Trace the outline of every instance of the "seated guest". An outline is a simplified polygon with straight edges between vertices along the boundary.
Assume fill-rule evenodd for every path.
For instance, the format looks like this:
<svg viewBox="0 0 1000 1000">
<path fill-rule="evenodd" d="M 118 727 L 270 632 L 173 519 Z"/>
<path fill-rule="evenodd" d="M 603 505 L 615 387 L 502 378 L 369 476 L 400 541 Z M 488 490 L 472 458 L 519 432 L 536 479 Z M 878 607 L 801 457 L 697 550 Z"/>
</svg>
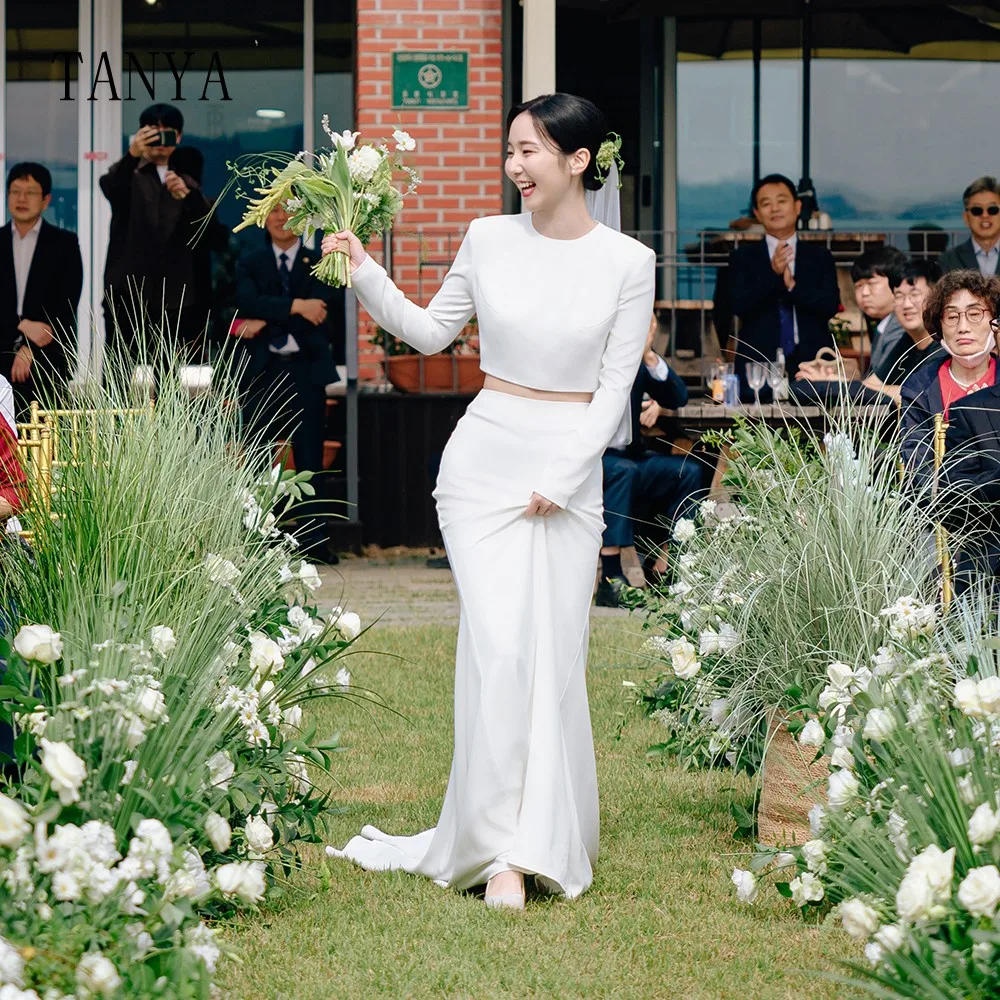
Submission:
<svg viewBox="0 0 1000 1000">
<path fill-rule="evenodd" d="M 597 606 L 618 607 L 622 587 L 629 585 L 621 566 L 621 549 L 634 544 L 634 520 L 647 522 L 659 517 L 672 521 L 681 515 L 701 485 L 701 470 L 693 456 L 670 455 L 652 451 L 642 433 L 642 427 L 654 427 L 662 408 L 673 409 L 686 404 L 688 396 L 685 382 L 651 349 L 657 321 L 654 316 L 651 322 L 643 360 L 632 388 L 628 421 L 624 420 L 603 457 L 605 529 L 601 551 L 601 581 L 598 586 L 596 600 Z M 650 560 L 646 570 L 652 575 L 665 572 L 666 564 L 661 552 Z"/>
<path fill-rule="evenodd" d="M 984 176 L 972 182 L 963 193 L 964 212 L 962 217 L 970 231 L 970 238 L 942 254 L 939 263 L 943 272 L 963 269 L 978 270 L 985 278 L 998 275 L 1000 268 L 1000 191 L 996 177 Z"/>
<path fill-rule="evenodd" d="M 83 283 L 83 266 L 76 234 L 44 221 L 42 215 L 51 202 L 52 183 L 50 171 L 39 163 L 26 162 L 13 165 L 7 177 L 7 203 L 11 220 L 0 231 L 0 376 L 13 383 L 18 412 L 24 413 L 33 399 L 43 398 L 52 390 L 58 391 L 75 369 L 76 315 Z"/>
<path fill-rule="evenodd" d="M 881 390 L 900 403 L 900 387 L 909 376 L 931 358 L 944 359 L 945 353 L 925 328 L 923 317 L 924 304 L 934 284 L 941 276 L 940 269 L 932 259 L 913 258 L 889 279 L 895 297 L 895 317 L 907 335 L 874 367 L 863 383 L 867 387 Z"/>
<path fill-rule="evenodd" d="M 793 378 L 801 362 L 812 360 L 821 348 L 835 346 L 828 322 L 840 305 L 834 260 L 828 250 L 820 244 L 797 240 L 796 227 L 801 208 L 793 182 L 782 175 L 774 174 L 763 177 L 753 188 L 751 202 L 755 218 L 766 228 L 764 241 L 742 243 L 730 256 L 729 281 L 731 307 L 741 322 L 736 368 L 744 398 L 754 398 L 746 385 L 745 372 L 747 361 L 775 361 L 779 348 L 784 354 L 789 376 Z"/>
<path fill-rule="evenodd" d="M 933 417 L 940 412 L 948 420 L 952 404 L 987 387 L 994 386 L 996 381 L 995 339 L 990 325 L 1000 310 L 1000 280 L 982 277 L 978 271 L 966 270 L 946 273 L 928 295 L 924 307 L 924 327 L 949 357 L 942 362 L 939 358 L 931 358 L 904 380 L 901 390 L 901 454 L 906 465 L 915 472 L 926 472 L 933 458 Z"/>
<path fill-rule="evenodd" d="M 871 359 L 870 366 L 873 371 L 882 367 L 885 359 L 906 337 L 906 333 L 895 314 L 894 286 L 898 284 L 899 274 L 906 261 L 906 256 L 895 247 L 883 246 L 862 254 L 853 264 L 851 274 L 857 305 L 867 319 L 871 348 Z"/>
<path fill-rule="evenodd" d="M 244 423 L 250 432 L 275 438 L 290 431 L 296 470 L 316 472 L 317 496 L 323 496 L 323 444 L 325 435 L 326 385 L 339 381 L 330 348 L 329 328 L 342 341 L 345 336 L 344 292 L 322 283 L 310 273 L 319 255 L 302 246 L 300 238 L 284 228 L 289 216 L 282 206 L 272 210 L 266 222 L 268 246 L 240 261 L 237 282 L 237 305 L 240 317 L 233 325 L 233 333 L 242 339 L 247 357 L 242 376 L 244 396 Z M 316 522 L 303 540 L 313 558 L 323 558 L 326 535 Z"/>
</svg>

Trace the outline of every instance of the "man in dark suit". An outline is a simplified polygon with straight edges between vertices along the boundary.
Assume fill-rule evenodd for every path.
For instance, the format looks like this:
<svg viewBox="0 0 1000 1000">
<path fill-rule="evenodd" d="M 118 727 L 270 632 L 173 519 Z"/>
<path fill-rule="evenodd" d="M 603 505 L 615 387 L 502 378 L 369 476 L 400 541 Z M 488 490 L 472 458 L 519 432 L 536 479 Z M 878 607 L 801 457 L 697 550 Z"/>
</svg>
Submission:
<svg viewBox="0 0 1000 1000">
<path fill-rule="evenodd" d="M 325 495 L 322 479 L 326 396 L 324 387 L 339 380 L 331 350 L 331 339 L 342 342 L 346 336 L 344 292 L 324 284 L 310 273 L 319 256 L 303 246 L 299 238 L 284 228 L 289 216 L 281 206 L 271 212 L 267 220 L 268 246 L 239 261 L 236 298 L 240 317 L 234 324 L 233 333 L 242 339 L 246 354 L 242 376 L 244 422 L 249 432 L 274 438 L 291 433 L 296 470 L 316 472 L 317 497 Z M 304 543 L 313 549 L 326 543 L 325 534 L 319 524 L 313 524 Z"/>
<path fill-rule="evenodd" d="M 76 234 L 45 222 L 41 216 L 51 202 L 51 173 L 41 164 L 27 162 L 14 165 L 7 176 L 7 197 L 10 220 L 0 231 L 0 373 L 12 383 L 20 416 L 33 399 L 59 402 L 60 391 L 76 365 L 76 315 L 83 283 L 82 261 Z"/>
<path fill-rule="evenodd" d="M 688 397 L 686 383 L 651 349 L 657 321 L 654 316 L 651 321 L 645 352 L 631 391 L 628 423 L 624 419 L 603 458 L 605 528 L 601 551 L 601 576 L 596 595 L 597 606 L 619 607 L 621 588 L 629 584 L 621 566 L 621 549 L 635 544 L 635 522 L 651 528 L 650 522 L 660 518 L 670 523 L 682 516 L 701 486 L 701 469 L 696 459 L 689 455 L 674 455 L 652 450 L 642 428 L 654 427 L 662 408 L 675 409 L 686 404 Z M 666 571 L 664 555 L 657 546 L 643 565 L 647 576 L 655 578 Z"/>
<path fill-rule="evenodd" d="M 801 208 L 792 180 L 774 173 L 762 178 L 753 188 L 751 200 L 754 215 L 765 228 L 765 240 L 740 244 L 730 256 L 729 281 L 732 307 L 741 322 L 735 372 L 740 376 L 741 394 L 747 400 L 754 399 L 746 384 L 745 372 L 747 361 L 776 361 L 778 349 L 784 352 L 788 375 L 793 379 L 800 363 L 813 359 L 821 347 L 832 347 L 834 343 L 828 324 L 840 305 L 834 258 L 824 246 L 797 240 L 796 226 Z"/>
<path fill-rule="evenodd" d="M 204 312 L 199 297 L 197 246 L 208 237 L 203 233 L 195 243 L 194 237 L 212 206 L 194 176 L 169 169 L 169 159 L 182 138 L 183 118 L 179 110 L 168 104 L 153 104 L 140 114 L 140 128 L 131 140 L 126 154 L 100 178 L 101 189 L 111 205 L 112 217 L 104 278 L 105 292 L 105 322 L 109 339 L 115 341 L 115 323 L 121 336 L 119 347 L 130 353 L 156 351 L 166 346 L 156 332 L 164 323 L 171 337 L 195 350 L 203 332 Z"/>
<path fill-rule="evenodd" d="M 972 182 L 963 193 L 964 212 L 962 217 L 970 231 L 970 239 L 941 254 L 939 264 L 943 273 L 960 269 L 977 270 L 986 278 L 1000 274 L 1000 185 L 995 177 L 983 176 Z"/>
</svg>

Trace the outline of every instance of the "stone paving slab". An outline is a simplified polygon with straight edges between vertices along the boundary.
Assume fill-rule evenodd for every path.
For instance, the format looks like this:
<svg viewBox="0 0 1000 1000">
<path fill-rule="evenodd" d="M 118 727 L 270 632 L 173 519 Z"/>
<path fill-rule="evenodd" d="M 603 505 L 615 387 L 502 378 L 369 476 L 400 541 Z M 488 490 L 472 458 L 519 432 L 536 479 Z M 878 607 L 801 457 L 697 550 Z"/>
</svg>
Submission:
<svg viewBox="0 0 1000 1000">
<path fill-rule="evenodd" d="M 315 596 L 321 610 L 338 604 L 358 613 L 366 626 L 378 617 L 381 625 L 416 625 L 424 623 L 457 624 L 459 609 L 456 589 L 450 570 L 427 568 L 425 554 L 370 558 L 345 556 L 337 566 L 319 567 L 323 584 Z M 625 610 L 592 607 L 591 612 L 593 618 L 620 617 L 628 616 Z"/>
</svg>

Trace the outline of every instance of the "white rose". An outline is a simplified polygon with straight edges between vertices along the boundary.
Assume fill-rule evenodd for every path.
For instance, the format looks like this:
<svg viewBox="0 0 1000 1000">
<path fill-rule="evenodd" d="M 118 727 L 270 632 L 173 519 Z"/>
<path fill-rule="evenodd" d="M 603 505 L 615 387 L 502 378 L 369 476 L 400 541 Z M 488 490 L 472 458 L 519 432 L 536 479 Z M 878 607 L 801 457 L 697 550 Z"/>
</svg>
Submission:
<svg viewBox="0 0 1000 1000">
<path fill-rule="evenodd" d="M 973 806 L 978 800 L 979 796 L 974 784 L 973 779 L 971 775 L 964 775 L 958 778 L 957 785 L 960 796 L 962 800 L 966 805 Z"/>
<path fill-rule="evenodd" d="M 52 664 L 61 658 L 63 649 L 61 635 L 48 626 L 39 624 L 25 625 L 20 629 L 14 641 L 14 648 L 23 658 L 46 664 Z"/>
<path fill-rule="evenodd" d="M 121 986 L 121 980 L 113 963 L 99 952 L 94 952 L 82 957 L 76 969 L 76 983 L 81 990 L 106 996 L 112 995 Z"/>
<path fill-rule="evenodd" d="M 240 577 L 240 572 L 232 562 L 216 554 L 210 553 L 205 556 L 204 565 L 206 571 L 212 581 L 224 585 L 232 585 Z"/>
<path fill-rule="evenodd" d="M 14 986 L 19 986 L 23 984 L 23 977 L 24 961 L 19 951 L 3 938 L 0 936 L 0 983 L 8 983 Z"/>
<path fill-rule="evenodd" d="M 231 837 L 232 833 L 230 825 L 225 818 L 214 812 L 209 812 L 206 816 L 204 822 L 205 831 L 214 849 L 220 853 L 228 850 L 231 844 Z"/>
<path fill-rule="evenodd" d="M 916 873 L 924 876 L 938 899 L 945 900 L 950 897 L 954 870 L 955 847 L 943 852 L 936 844 L 931 844 L 912 859 L 908 867 L 907 874 Z"/>
<path fill-rule="evenodd" d="M 294 705 L 289 708 L 284 710 L 282 714 L 283 723 L 289 729 L 294 731 L 301 728 L 303 713 L 300 705 Z"/>
<path fill-rule="evenodd" d="M 811 873 L 807 872 L 800 875 L 789 884 L 789 888 L 792 894 L 792 898 L 796 906 L 802 907 L 811 902 L 820 902 L 824 896 L 824 889 L 819 879 Z"/>
<path fill-rule="evenodd" d="M 831 686 L 842 691 L 848 688 L 854 676 L 853 668 L 848 664 L 840 662 L 835 662 L 829 665 L 826 672 Z"/>
<path fill-rule="evenodd" d="M 695 523 L 692 519 L 684 518 L 679 518 L 675 523 L 672 534 L 673 540 L 682 543 L 688 542 L 695 538 L 697 532 Z"/>
<path fill-rule="evenodd" d="M 173 630 L 167 626 L 156 626 L 151 629 L 151 644 L 154 651 L 164 657 L 170 653 L 176 646 L 176 639 Z"/>
<path fill-rule="evenodd" d="M 848 748 L 839 746 L 834 749 L 830 759 L 831 767 L 852 770 L 855 765 L 855 760 L 852 752 Z"/>
<path fill-rule="evenodd" d="M 144 741 L 146 734 L 146 727 L 143 721 L 136 716 L 132 716 L 128 721 L 125 731 L 125 739 L 126 745 L 129 750 L 134 750 Z"/>
<path fill-rule="evenodd" d="M 351 675 L 347 668 L 341 667 L 336 674 L 335 680 L 339 687 L 343 690 L 349 689 L 351 682 Z"/>
<path fill-rule="evenodd" d="M 692 643 L 685 639 L 676 639 L 668 644 L 672 667 L 675 674 L 678 678 L 688 680 L 696 676 L 700 669 L 700 663 L 697 659 L 697 652 Z"/>
<path fill-rule="evenodd" d="M 258 816 L 247 820 L 244 830 L 248 846 L 253 851 L 259 854 L 270 850 L 274 844 L 273 833 L 265 820 Z"/>
<path fill-rule="evenodd" d="M 376 149 L 368 144 L 353 151 L 347 160 L 352 180 L 364 183 L 372 179 L 382 162 L 382 154 Z"/>
<path fill-rule="evenodd" d="M 0 847 L 12 848 L 18 846 L 31 829 L 27 813 L 17 801 L 5 795 L 0 792 Z"/>
<path fill-rule="evenodd" d="M 302 561 L 299 566 L 298 577 L 301 583 L 311 592 L 316 590 L 323 584 L 316 565 Z"/>
<path fill-rule="evenodd" d="M 87 775 L 85 764 L 65 742 L 54 743 L 44 738 L 39 741 L 42 749 L 41 763 L 43 768 L 51 779 L 52 787 L 59 797 L 64 806 L 80 800 L 79 790 Z"/>
<path fill-rule="evenodd" d="M 265 890 L 265 884 L 263 872 L 263 864 L 259 862 L 236 862 L 221 866 L 215 872 L 216 881 L 221 892 L 227 896 L 235 896 L 247 903 L 254 904 L 262 900 Z"/>
<path fill-rule="evenodd" d="M 774 858 L 775 869 L 778 870 L 793 867 L 797 868 L 797 862 L 794 854 L 787 852 L 781 852 Z"/>
<path fill-rule="evenodd" d="M 135 696 L 135 708 L 139 715 L 149 722 L 155 722 L 163 718 L 166 708 L 165 698 L 161 691 L 146 687 Z"/>
<path fill-rule="evenodd" d="M 751 904 L 756 900 L 758 892 L 757 879 L 751 871 L 735 869 L 730 879 L 736 887 L 737 898 L 740 902 Z"/>
<path fill-rule="evenodd" d="M 825 744 L 826 738 L 826 734 L 823 725 L 815 719 L 810 719 L 803 728 L 799 734 L 798 741 L 801 746 L 819 748 Z"/>
<path fill-rule="evenodd" d="M 393 131 L 392 135 L 398 151 L 404 152 L 413 151 L 416 147 L 416 141 L 406 132 L 398 129 Z"/>
<path fill-rule="evenodd" d="M 725 724 L 729 717 L 729 710 L 727 698 L 719 698 L 712 701 L 710 707 L 710 714 L 712 723 L 717 727 L 721 727 Z"/>
<path fill-rule="evenodd" d="M 803 859 L 809 872 L 821 875 L 825 873 L 827 866 L 826 862 L 828 848 L 826 843 L 821 839 L 814 839 L 803 844 L 801 850 Z"/>
<path fill-rule="evenodd" d="M 975 810 L 968 823 L 968 835 L 971 842 L 976 845 L 985 845 L 994 839 L 1000 829 L 1000 812 L 995 812 L 987 803 L 983 803 Z"/>
<path fill-rule="evenodd" d="M 956 683 L 954 690 L 954 705 L 966 715 L 972 717 L 981 717 L 985 715 L 985 711 L 978 694 L 977 682 L 971 678 L 966 678 Z"/>
<path fill-rule="evenodd" d="M 350 641 L 357 637 L 361 630 L 361 620 L 358 614 L 351 612 L 341 612 L 336 619 L 336 626 L 346 640 Z"/>
<path fill-rule="evenodd" d="M 977 694 L 984 711 L 989 716 L 995 716 L 1000 715 L 1000 677 L 992 676 L 980 680 L 977 684 Z"/>
<path fill-rule="evenodd" d="M 262 633 L 256 632 L 250 635 L 251 648 L 250 653 L 250 665 L 264 676 L 273 670 L 280 671 L 284 666 L 284 659 L 277 643 Z"/>
<path fill-rule="evenodd" d="M 723 654 L 727 653 L 739 645 L 741 640 L 740 635 L 736 629 L 730 624 L 724 622 L 720 624 L 717 642 L 719 648 L 719 652 Z"/>
<path fill-rule="evenodd" d="M 298 629 L 303 625 L 311 621 L 309 614 L 301 607 L 297 605 L 292 605 L 287 612 L 287 621 L 293 628 Z"/>
<path fill-rule="evenodd" d="M 712 629 L 705 629 L 700 633 L 699 640 L 699 655 L 702 656 L 719 654 L 720 650 L 718 633 Z"/>
<path fill-rule="evenodd" d="M 904 939 L 903 929 L 897 924 L 887 924 L 878 929 L 873 938 L 886 953 L 897 951 L 902 946 Z"/>
<path fill-rule="evenodd" d="M 844 808 L 850 801 L 856 797 L 859 791 L 859 784 L 857 778 L 849 771 L 845 769 L 834 772 L 829 778 L 827 796 L 830 807 L 834 809 Z"/>
<path fill-rule="evenodd" d="M 823 689 L 818 699 L 818 707 L 826 712 L 835 706 L 846 704 L 850 702 L 850 697 L 847 689 L 840 689 L 830 685 Z"/>
<path fill-rule="evenodd" d="M 862 940 L 866 939 L 877 931 L 880 925 L 878 913 L 870 906 L 858 897 L 841 903 L 839 911 L 842 924 L 846 932 L 851 936 Z"/>
<path fill-rule="evenodd" d="M 959 887 L 957 895 L 959 903 L 968 911 L 975 916 L 993 917 L 1000 902 L 1000 872 L 995 864 L 969 870 Z"/>
<path fill-rule="evenodd" d="M 891 733 L 895 726 L 895 717 L 889 710 L 874 708 L 868 712 L 863 731 L 864 738 L 883 742 Z"/>
<path fill-rule="evenodd" d="M 210 785 L 219 788 L 224 791 L 228 790 L 231 781 L 235 773 L 235 767 L 231 759 L 225 751 L 217 751 L 206 763 L 209 771 Z"/>
<path fill-rule="evenodd" d="M 899 665 L 899 661 L 895 651 L 888 647 L 880 647 L 872 658 L 875 676 L 879 677 L 889 675 L 895 672 Z"/>
</svg>

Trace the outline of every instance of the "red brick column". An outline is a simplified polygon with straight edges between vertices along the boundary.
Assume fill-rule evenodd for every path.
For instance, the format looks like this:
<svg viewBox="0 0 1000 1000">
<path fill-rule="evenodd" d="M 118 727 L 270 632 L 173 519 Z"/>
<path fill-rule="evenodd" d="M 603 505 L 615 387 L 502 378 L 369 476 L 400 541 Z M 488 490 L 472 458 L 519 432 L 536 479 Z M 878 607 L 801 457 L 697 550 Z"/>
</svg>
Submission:
<svg viewBox="0 0 1000 1000">
<path fill-rule="evenodd" d="M 393 278 L 412 300 L 424 305 L 437 289 L 471 219 L 502 212 L 502 138 L 503 134 L 502 69 L 502 0 L 357 0 L 356 128 L 366 141 L 390 137 L 394 128 L 403 128 L 417 141 L 417 149 L 407 157 L 423 179 L 420 187 L 409 198 L 396 226 L 393 248 Z M 469 109 L 452 111 L 392 110 L 392 52 L 463 50 L 469 51 Z M 374 327 L 363 309 L 359 315 L 361 378 L 376 378 L 381 351 L 373 351 L 368 341 Z M 381 245 L 369 249 L 381 261 Z"/>
</svg>

